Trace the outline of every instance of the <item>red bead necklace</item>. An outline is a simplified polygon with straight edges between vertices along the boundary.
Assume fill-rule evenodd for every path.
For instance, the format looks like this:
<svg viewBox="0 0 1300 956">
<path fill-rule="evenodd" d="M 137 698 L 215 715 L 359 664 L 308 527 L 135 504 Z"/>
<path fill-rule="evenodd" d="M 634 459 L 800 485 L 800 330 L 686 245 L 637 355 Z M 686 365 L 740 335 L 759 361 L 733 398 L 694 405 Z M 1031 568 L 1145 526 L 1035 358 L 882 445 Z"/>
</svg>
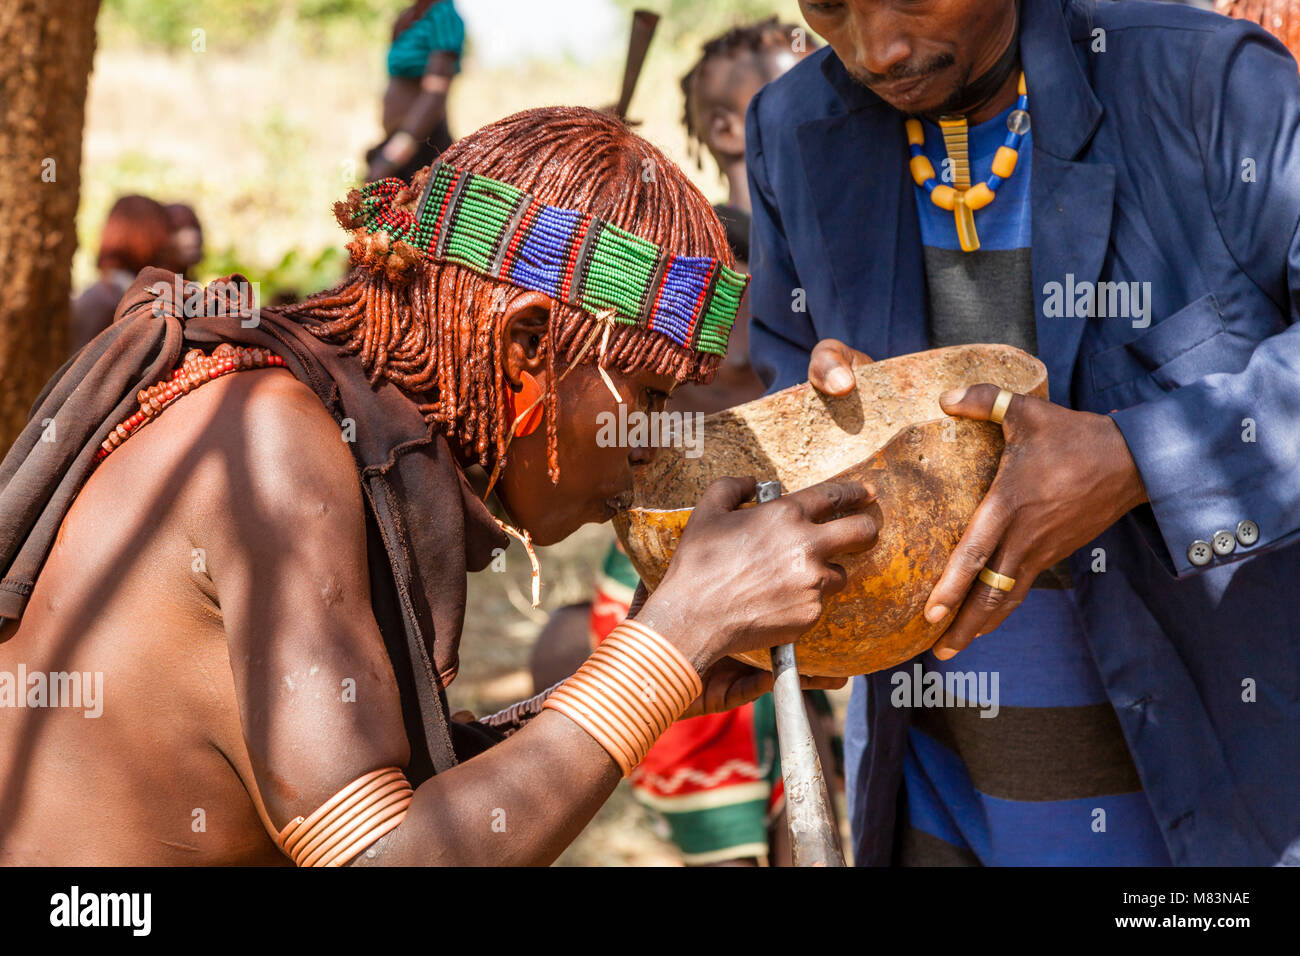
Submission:
<svg viewBox="0 0 1300 956">
<path fill-rule="evenodd" d="M 137 393 L 140 410 L 116 426 L 103 443 L 94 460 L 97 465 L 137 430 L 156 416 L 160 411 L 178 398 L 205 383 L 232 372 L 270 367 L 285 367 L 283 359 L 266 349 L 238 347 L 222 342 L 210 355 L 198 349 L 190 349 L 181 365 L 173 371 L 170 378 Z"/>
</svg>

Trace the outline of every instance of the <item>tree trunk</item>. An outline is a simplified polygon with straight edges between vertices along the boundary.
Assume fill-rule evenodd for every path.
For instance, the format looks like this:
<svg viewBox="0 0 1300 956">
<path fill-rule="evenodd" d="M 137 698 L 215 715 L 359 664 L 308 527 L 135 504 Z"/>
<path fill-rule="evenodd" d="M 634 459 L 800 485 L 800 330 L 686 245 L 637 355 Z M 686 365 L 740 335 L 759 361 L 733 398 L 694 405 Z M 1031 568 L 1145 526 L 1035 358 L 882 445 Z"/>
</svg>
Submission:
<svg viewBox="0 0 1300 956">
<path fill-rule="evenodd" d="M 66 357 L 71 285 L 71 261 L 77 245 L 75 222 L 79 202 L 82 135 L 88 82 L 95 48 L 95 22 L 100 0 L 1 0 L 0 5 L 0 455 L 7 450 L 24 425 L 33 400 Z"/>
</svg>

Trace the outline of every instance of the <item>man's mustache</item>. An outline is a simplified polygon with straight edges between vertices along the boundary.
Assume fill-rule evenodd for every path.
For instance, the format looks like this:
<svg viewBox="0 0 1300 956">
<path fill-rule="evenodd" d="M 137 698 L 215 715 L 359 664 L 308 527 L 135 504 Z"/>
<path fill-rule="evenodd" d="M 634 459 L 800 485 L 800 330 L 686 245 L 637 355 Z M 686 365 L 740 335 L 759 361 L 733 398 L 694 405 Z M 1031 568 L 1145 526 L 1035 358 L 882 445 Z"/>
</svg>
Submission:
<svg viewBox="0 0 1300 956">
<path fill-rule="evenodd" d="M 870 88 L 883 84 L 910 80 L 930 75 L 951 67 L 955 62 L 955 57 L 950 54 L 941 54 L 925 62 L 917 64 L 899 63 L 885 73 L 878 73 L 854 68 L 848 71 L 852 77 L 860 83 Z"/>
</svg>

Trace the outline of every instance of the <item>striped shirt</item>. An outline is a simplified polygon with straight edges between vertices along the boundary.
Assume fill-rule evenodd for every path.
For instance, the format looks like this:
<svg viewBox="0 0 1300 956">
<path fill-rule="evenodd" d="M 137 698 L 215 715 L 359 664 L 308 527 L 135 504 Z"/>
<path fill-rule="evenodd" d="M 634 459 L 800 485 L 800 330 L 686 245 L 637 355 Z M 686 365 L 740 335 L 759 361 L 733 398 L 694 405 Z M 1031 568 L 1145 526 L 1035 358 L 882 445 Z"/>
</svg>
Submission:
<svg viewBox="0 0 1300 956">
<path fill-rule="evenodd" d="M 906 812 L 900 816 L 899 861 L 905 865 L 1168 865 L 1168 854 L 1088 647 L 1072 589 L 1059 577 L 1042 578 L 1001 626 L 946 663 L 927 652 L 901 677 L 895 674 L 897 705 L 913 707 L 903 774 Z M 915 187 L 926 267 L 931 343 L 934 347 L 976 342 L 1009 343 L 1032 353 L 1038 350 L 1031 271 L 1031 133 L 1025 136 L 1014 175 L 1002 184 L 992 205 L 974 214 L 982 248 L 972 254 L 960 251 L 953 214 L 934 205 L 923 188 Z M 994 155 L 1006 135 L 1008 111 L 970 130 L 971 181 L 988 179 Z M 946 153 L 939 127 L 926 121 L 924 151 L 941 177 Z"/>
</svg>

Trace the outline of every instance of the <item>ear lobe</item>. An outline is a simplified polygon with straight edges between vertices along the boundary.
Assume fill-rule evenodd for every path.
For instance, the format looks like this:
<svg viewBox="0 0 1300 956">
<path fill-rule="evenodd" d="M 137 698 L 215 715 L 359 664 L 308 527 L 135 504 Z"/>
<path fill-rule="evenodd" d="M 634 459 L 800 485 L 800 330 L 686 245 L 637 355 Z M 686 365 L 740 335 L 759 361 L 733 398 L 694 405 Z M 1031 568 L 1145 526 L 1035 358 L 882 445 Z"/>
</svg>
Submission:
<svg viewBox="0 0 1300 956">
<path fill-rule="evenodd" d="M 523 292 L 510 301 L 500 325 L 500 346 L 503 359 L 502 372 L 510 388 L 517 392 L 523 379 L 523 373 L 527 372 L 536 377 L 544 376 L 546 361 L 544 345 L 554 301 L 540 292 Z"/>
<path fill-rule="evenodd" d="M 529 435 L 540 425 L 545 409 L 541 400 L 544 396 L 544 390 L 537 378 L 525 370 L 521 375 L 521 386 L 517 394 L 513 392 L 507 396 L 510 413 L 515 422 L 515 437 L 523 437 Z M 525 416 L 520 420 L 519 415 Z"/>
</svg>

